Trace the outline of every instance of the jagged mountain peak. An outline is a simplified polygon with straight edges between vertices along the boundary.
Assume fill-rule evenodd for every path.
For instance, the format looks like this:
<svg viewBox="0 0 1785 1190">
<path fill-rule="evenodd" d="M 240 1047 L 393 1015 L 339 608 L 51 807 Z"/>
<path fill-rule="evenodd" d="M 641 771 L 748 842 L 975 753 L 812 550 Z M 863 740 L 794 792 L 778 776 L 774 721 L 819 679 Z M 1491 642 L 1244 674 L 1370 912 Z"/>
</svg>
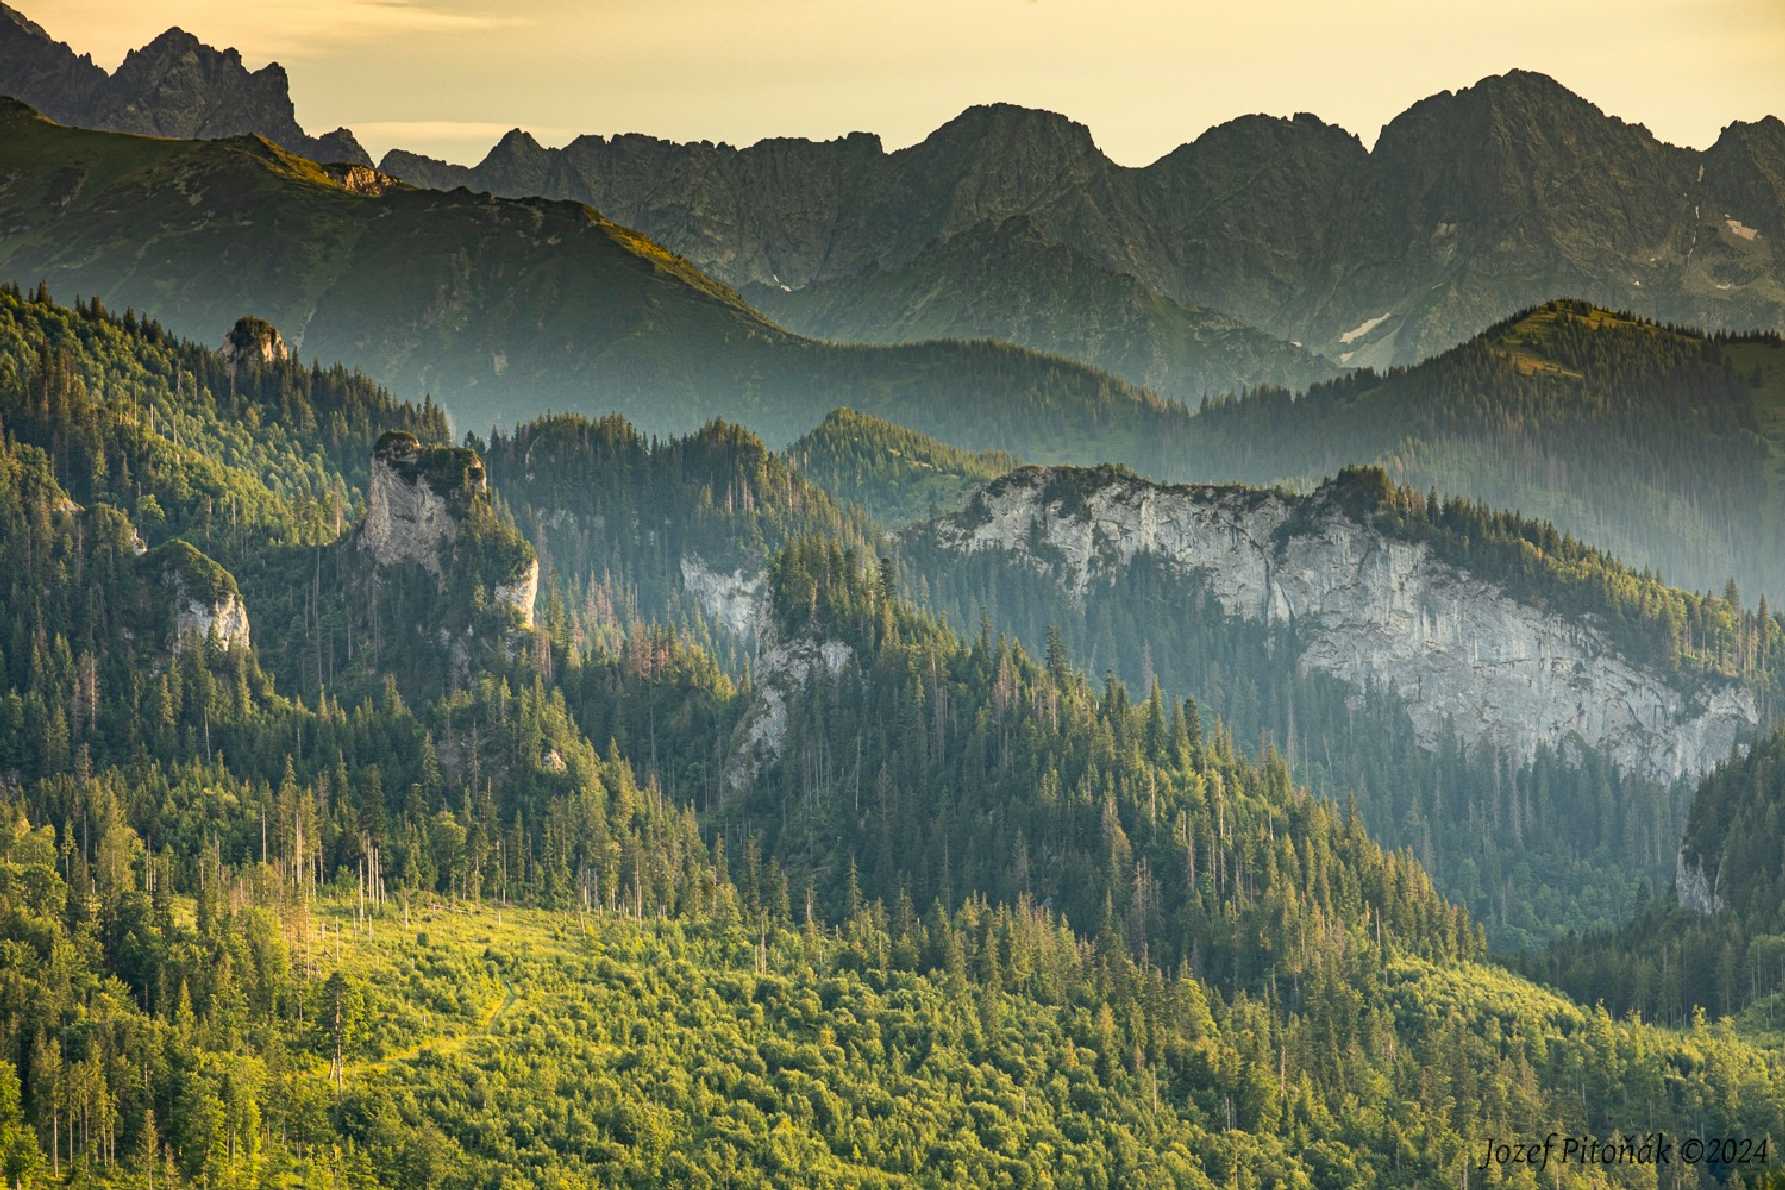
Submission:
<svg viewBox="0 0 1785 1190">
<path fill-rule="evenodd" d="M 1437 93 L 1419 101 L 1385 125 L 1372 153 L 1376 157 L 1392 156 L 1434 132 L 1454 137 L 1453 152 L 1477 152 L 1497 138 L 1548 139 L 1583 137 L 1646 141 L 1651 146 L 1660 144 L 1644 125 L 1624 122 L 1544 73 L 1515 69 L 1502 74 L 1486 76 L 1469 87 Z"/>
<path fill-rule="evenodd" d="M 141 47 L 127 52 L 125 61 L 139 57 L 152 57 L 158 53 L 169 52 L 203 52 L 240 62 L 240 52 L 233 47 L 218 50 L 203 43 L 198 37 L 176 25 L 168 28 Z"/>
<path fill-rule="evenodd" d="M 274 60 L 255 72 L 248 70 L 238 49 L 234 47 L 214 48 L 179 26 L 172 26 L 143 46 L 129 51 L 112 77 L 118 83 L 139 79 L 151 85 L 165 85 L 167 72 L 195 67 L 220 82 L 228 82 L 233 75 L 249 79 L 287 114 L 294 111 L 288 92 L 289 80 L 284 67 Z"/>
<path fill-rule="evenodd" d="M 0 3 L 0 20 L 8 21 L 28 33 L 41 38 L 46 41 L 54 41 L 45 30 L 39 25 L 21 12 L 3 3 Z"/>
<path fill-rule="evenodd" d="M 989 139 L 1046 138 L 1089 155 L 1099 153 L 1088 126 L 1053 111 L 1000 102 L 972 105 L 938 128 L 910 151 L 982 144 Z"/>
<path fill-rule="evenodd" d="M 341 161 L 369 167 L 371 158 L 348 131 L 340 128 L 322 138 L 310 137 L 296 121 L 286 69 L 276 61 L 250 72 L 237 48 L 216 49 L 181 27 L 173 26 L 127 54 L 115 72 L 108 73 L 12 9 L 4 9 L 7 19 L 0 22 L 0 92 L 18 97 L 62 123 L 105 130 L 193 139 L 218 139 L 250 133 L 261 134 L 289 150 L 323 162 Z"/>
<path fill-rule="evenodd" d="M 1369 154 L 1356 134 L 1304 111 L 1289 118 L 1264 114 L 1245 114 L 1210 127 L 1194 139 L 1167 153 L 1147 169 L 1174 176 L 1187 168 L 1202 169 L 1217 161 L 1227 161 L 1246 168 L 1255 168 L 1261 160 L 1306 163 L 1317 157 L 1354 166 L 1365 162 Z"/>
<path fill-rule="evenodd" d="M 503 135 L 485 158 L 492 157 L 502 153 L 511 153 L 519 151 L 543 152 L 543 146 L 525 129 L 514 127 Z"/>
<path fill-rule="evenodd" d="M 1764 145 L 1777 149 L 1785 146 L 1785 120 L 1770 114 L 1753 121 L 1733 121 L 1722 129 L 1709 151 L 1714 153 L 1722 148 L 1740 146 L 1748 147 Z"/>
</svg>

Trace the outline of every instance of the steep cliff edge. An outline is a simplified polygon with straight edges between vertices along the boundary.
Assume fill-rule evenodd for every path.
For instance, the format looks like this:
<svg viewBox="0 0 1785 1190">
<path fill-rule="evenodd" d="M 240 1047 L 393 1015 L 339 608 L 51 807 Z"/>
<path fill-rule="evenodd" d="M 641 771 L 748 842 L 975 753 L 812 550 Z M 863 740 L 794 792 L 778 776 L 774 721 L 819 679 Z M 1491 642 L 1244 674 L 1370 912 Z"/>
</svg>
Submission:
<svg viewBox="0 0 1785 1190">
<path fill-rule="evenodd" d="M 1402 698 L 1422 746 L 1435 747 L 1448 730 L 1527 760 L 1543 745 L 1581 744 L 1598 750 L 1626 772 L 1665 781 L 1704 773 L 1756 727 L 1760 717 L 1753 692 L 1736 681 L 1666 672 L 1625 655 L 1597 617 L 1559 613 L 1445 559 L 1428 542 L 1391 535 L 1348 506 L 1347 491 L 1338 480 L 1308 498 L 1243 488 L 1165 487 L 1110 469 L 1082 471 L 1027 468 L 985 486 L 966 510 L 916 530 L 942 551 L 966 555 L 995 550 L 1050 577 L 1081 606 L 1143 554 L 1185 582 L 1184 615 L 1196 616 L 1202 591 L 1230 618 L 1292 628 L 1301 672 L 1322 672 L 1361 690 L 1372 683 Z"/>
<path fill-rule="evenodd" d="M 384 434 L 374 448 L 365 518 L 357 532 L 357 545 L 383 570 L 413 565 L 433 576 L 440 592 L 461 581 L 484 586 L 493 605 L 511 611 L 520 629 L 530 629 L 538 582 L 538 564 L 532 550 L 512 527 L 500 523 L 492 507 L 482 458 L 470 449 L 422 445 L 412 434 L 395 431 Z"/>
<path fill-rule="evenodd" d="M 140 563 L 165 598 L 164 606 L 167 617 L 167 646 L 172 653 L 214 642 L 222 652 L 247 651 L 251 645 L 251 630 L 247 610 L 234 577 L 226 569 L 187 542 L 175 540 L 146 553 Z"/>
<path fill-rule="evenodd" d="M 1731 910 L 1752 934 L 1778 933 L 1785 924 L 1785 870 L 1779 859 L 1785 840 L 1785 728 L 1762 739 L 1745 754 L 1724 760 L 1701 784 L 1694 798 L 1677 859 L 1675 885 L 1680 907 L 1702 914 Z"/>
</svg>

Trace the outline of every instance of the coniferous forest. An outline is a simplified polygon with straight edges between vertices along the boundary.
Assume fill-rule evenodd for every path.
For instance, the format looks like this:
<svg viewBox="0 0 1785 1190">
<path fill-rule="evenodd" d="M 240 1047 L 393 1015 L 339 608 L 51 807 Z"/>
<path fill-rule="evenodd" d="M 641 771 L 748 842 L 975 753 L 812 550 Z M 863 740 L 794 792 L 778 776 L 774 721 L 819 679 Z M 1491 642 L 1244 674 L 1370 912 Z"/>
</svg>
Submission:
<svg viewBox="0 0 1785 1190">
<path fill-rule="evenodd" d="M 1427 99 L 1388 122 L 1374 148 L 1310 115 L 1235 119 L 1147 165 L 1117 166 L 1078 124 L 1006 104 L 976 108 L 905 149 L 865 137 L 746 145 L 590 134 L 548 150 L 517 128 L 476 167 L 303 130 L 283 70 L 173 28 L 111 69 L 0 3 L 0 1183 L 8 1187 L 1132 1186 L 1227 1190 L 1471 1187 L 1745 1190 L 1785 1186 L 1785 307 L 1772 241 L 1785 233 L 1785 125 L 1732 123 L 1709 149 L 1675 147 L 1524 71 Z M 450 39 L 472 21 L 497 55 L 532 24 L 397 4 L 373 15 Z"/>
<path fill-rule="evenodd" d="M 722 425 L 657 443 L 620 424 L 559 418 L 423 456 L 418 483 L 463 497 L 449 572 L 371 562 L 363 542 L 380 426 L 439 443 L 445 420 L 344 371 L 210 352 L 135 316 L 8 291 L 4 305 L 5 787 L 5 1160 L 11 1180 L 482 1184 L 495 1180 L 652 1182 L 1060 1179 L 1108 1184 L 1429 1184 L 1458 1167 L 1474 1134 L 1519 1129 L 1604 1131 L 1707 1114 L 1724 1130 L 1778 1133 L 1782 1072 L 1764 1033 L 1779 986 L 1764 884 L 1729 907 L 1720 929 L 1739 978 L 1683 992 L 1699 1011 L 1680 1019 L 1666 970 L 1636 981 L 1591 963 L 1592 945 L 1507 967 L 1486 938 L 1505 923 L 1439 894 L 1417 845 L 1385 850 L 1357 796 L 1309 790 L 1261 717 L 1211 675 L 1229 665 L 1271 683 L 1268 642 L 1241 633 L 1161 643 L 1151 683 L 1092 677 L 1074 658 L 1096 648 L 1051 626 L 1031 653 L 1013 608 L 988 605 L 964 632 L 908 597 L 921 560 L 744 431 Z M 679 560 L 721 575 L 761 569 L 759 618 L 742 627 L 703 610 Z M 1700 825 L 1752 793 L 1744 769 L 1719 773 L 1694 802 L 1687 844 L 1708 856 L 1732 845 Z M 536 616 L 505 609 L 492 595 L 519 552 L 544 562 Z M 1405 747 L 1348 763 L 1415 776 L 1356 789 L 1392 797 L 1448 762 Z M 1575 790 L 1587 781 L 1559 758 L 1517 778 Z M 1765 880 L 1765 860 L 1725 864 L 1731 889 Z M 1760 804 L 1733 837 L 1769 837 Z M 229 632 L 231 605 L 253 618 L 248 640 Z"/>
</svg>

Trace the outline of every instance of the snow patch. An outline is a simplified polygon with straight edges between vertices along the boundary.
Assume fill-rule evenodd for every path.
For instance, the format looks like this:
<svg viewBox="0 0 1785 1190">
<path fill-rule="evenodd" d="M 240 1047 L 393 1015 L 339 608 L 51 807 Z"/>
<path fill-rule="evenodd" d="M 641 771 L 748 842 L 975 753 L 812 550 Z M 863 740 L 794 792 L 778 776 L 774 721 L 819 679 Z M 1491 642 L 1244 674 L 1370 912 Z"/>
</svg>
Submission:
<svg viewBox="0 0 1785 1190">
<path fill-rule="evenodd" d="M 1343 343 L 1350 343 L 1370 333 L 1393 316 L 1391 311 L 1366 320 L 1351 330 L 1340 335 L 1338 340 Z"/>
</svg>

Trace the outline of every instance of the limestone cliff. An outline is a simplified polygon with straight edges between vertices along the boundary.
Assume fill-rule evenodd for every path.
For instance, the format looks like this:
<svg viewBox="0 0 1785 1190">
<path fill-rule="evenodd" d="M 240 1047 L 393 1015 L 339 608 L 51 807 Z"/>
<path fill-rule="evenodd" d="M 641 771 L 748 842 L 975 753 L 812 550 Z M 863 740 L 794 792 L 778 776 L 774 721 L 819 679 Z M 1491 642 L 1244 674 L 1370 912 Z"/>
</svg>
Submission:
<svg viewBox="0 0 1785 1190">
<path fill-rule="evenodd" d="M 289 347 L 276 328 L 264 320 L 253 316 L 244 316 L 235 323 L 218 352 L 223 358 L 238 366 L 255 361 L 266 364 L 287 360 L 290 356 Z"/>
<path fill-rule="evenodd" d="M 224 568 L 185 541 L 174 541 L 148 552 L 141 561 L 152 581 L 165 595 L 168 649 L 173 652 L 202 647 L 213 641 L 224 652 L 245 651 L 251 647 L 251 630 L 247 611 L 234 577 Z"/>
<path fill-rule="evenodd" d="M 531 549 L 511 531 L 495 523 L 483 461 L 474 451 L 461 448 L 423 446 L 412 434 L 392 431 L 381 436 L 373 452 L 365 518 L 357 532 L 357 543 L 382 569 L 414 564 L 434 576 L 443 592 L 454 577 L 471 577 L 487 582 L 492 600 L 514 612 L 523 628 L 530 628 L 538 581 L 538 565 Z M 478 553 L 493 560 L 495 570 L 488 575 L 463 576 L 459 547 L 474 535 L 501 539 L 498 549 Z"/>
<path fill-rule="evenodd" d="M 1001 551 L 1053 578 L 1081 604 L 1142 553 L 1153 556 L 1172 573 L 1202 584 L 1229 617 L 1294 627 L 1302 672 L 1322 672 L 1360 687 L 1372 681 L 1404 699 L 1422 746 L 1436 746 L 1447 729 L 1528 759 L 1540 745 L 1582 744 L 1598 749 L 1628 772 L 1666 780 L 1703 773 L 1759 722 L 1754 694 L 1738 683 L 1704 679 L 1687 683 L 1624 658 L 1601 625 L 1526 602 L 1439 557 L 1427 543 L 1394 537 L 1353 517 L 1340 500 L 1236 488 L 1164 487 L 1113 470 L 1063 471 L 1027 468 L 985 486 L 966 510 L 918 530 L 947 552 Z"/>
<path fill-rule="evenodd" d="M 763 768 L 779 759 L 785 743 L 789 701 L 800 696 L 811 682 L 821 677 L 832 680 L 842 677 L 855 658 L 854 650 L 844 642 L 805 637 L 783 641 L 771 622 L 764 630 L 763 647 L 754 674 L 754 697 L 735 731 L 721 775 L 723 789 L 728 796 L 740 794 L 749 788 Z"/>
</svg>

